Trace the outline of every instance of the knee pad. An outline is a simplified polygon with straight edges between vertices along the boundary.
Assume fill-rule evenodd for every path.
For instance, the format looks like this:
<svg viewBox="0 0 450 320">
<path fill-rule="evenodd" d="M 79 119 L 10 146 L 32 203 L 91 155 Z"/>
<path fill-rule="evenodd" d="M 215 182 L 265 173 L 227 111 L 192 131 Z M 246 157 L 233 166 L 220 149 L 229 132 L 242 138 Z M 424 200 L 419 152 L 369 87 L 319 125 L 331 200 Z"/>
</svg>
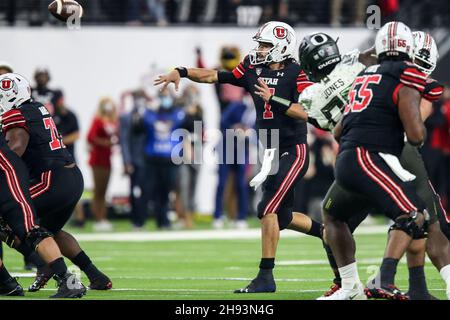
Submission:
<svg viewBox="0 0 450 320">
<path fill-rule="evenodd" d="M 406 233 L 416 240 L 426 238 L 427 235 L 429 216 L 425 209 L 423 214 L 425 219 L 423 224 L 421 226 L 417 224 L 417 221 L 421 212 L 410 212 L 408 217 L 400 217 L 396 219 L 394 224 L 390 227 L 389 232 L 393 230 L 400 230 Z"/>
<path fill-rule="evenodd" d="M 36 227 L 29 231 L 29 232 L 26 237 L 26 241 L 27 245 L 36 250 L 40 242 L 49 237 L 52 237 L 53 235 L 51 232 L 42 227 Z"/>
</svg>

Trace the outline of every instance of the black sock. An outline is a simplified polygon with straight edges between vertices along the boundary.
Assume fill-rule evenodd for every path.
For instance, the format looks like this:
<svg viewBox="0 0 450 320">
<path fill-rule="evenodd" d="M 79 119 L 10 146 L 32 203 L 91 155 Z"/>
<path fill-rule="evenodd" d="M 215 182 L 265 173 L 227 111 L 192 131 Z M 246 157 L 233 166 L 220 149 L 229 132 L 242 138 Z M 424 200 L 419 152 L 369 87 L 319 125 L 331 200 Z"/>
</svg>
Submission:
<svg viewBox="0 0 450 320">
<path fill-rule="evenodd" d="M 394 283 L 395 276 L 397 267 L 399 261 L 398 259 L 390 258 L 384 258 L 381 266 L 380 269 L 381 286 L 386 286 Z"/>
<path fill-rule="evenodd" d="M 25 257 L 25 261 L 27 261 L 31 262 L 36 265 L 36 267 L 39 269 L 37 270 L 42 269 L 46 266 L 46 264 L 39 255 L 39 254 L 30 247 L 23 242 L 21 242 L 19 246 L 15 249 L 19 252 Z"/>
<path fill-rule="evenodd" d="M 312 222 L 311 229 L 306 233 L 309 235 L 322 239 L 322 224 L 314 220 L 312 220 Z"/>
<path fill-rule="evenodd" d="M 1 240 L 0 243 L 0 260 L 3 260 L 3 246 Z"/>
<path fill-rule="evenodd" d="M 429 294 L 427 286 L 426 281 L 424 270 L 424 266 L 413 267 L 409 268 L 409 295 L 412 300 L 421 300 L 428 297 Z"/>
<path fill-rule="evenodd" d="M 61 257 L 48 264 L 50 265 L 49 266 L 55 275 L 61 278 L 65 276 L 67 272 L 67 267 L 62 257 Z"/>
<path fill-rule="evenodd" d="M 28 260 L 35 264 L 37 266 L 38 270 L 45 268 L 47 265 L 39 255 L 37 252 L 33 252 L 32 254 L 28 256 Z"/>
<path fill-rule="evenodd" d="M 260 262 L 259 268 L 260 268 L 258 275 L 258 277 L 272 277 L 272 271 L 275 265 L 274 263 L 275 259 L 276 258 L 262 258 Z"/>
<path fill-rule="evenodd" d="M 323 241 L 323 246 L 327 254 L 327 256 L 330 266 L 332 269 L 335 276 L 335 278 L 332 282 L 338 285 L 341 286 L 341 279 L 337 264 L 335 260 L 334 256 L 331 249 L 329 245 L 324 242 Z"/>
<path fill-rule="evenodd" d="M 19 246 L 15 249 L 19 252 L 25 257 L 31 256 L 30 255 L 34 252 L 35 252 L 32 248 L 25 244 L 25 242 L 21 242 Z"/>
<path fill-rule="evenodd" d="M 0 283 L 4 283 L 12 278 L 11 276 L 4 265 L 3 263 L 2 266 L 0 268 Z"/>
<path fill-rule="evenodd" d="M 87 275 L 90 280 L 94 279 L 102 275 L 102 273 L 98 270 L 84 251 L 82 251 L 74 258 L 70 260 L 77 266 Z"/>
</svg>

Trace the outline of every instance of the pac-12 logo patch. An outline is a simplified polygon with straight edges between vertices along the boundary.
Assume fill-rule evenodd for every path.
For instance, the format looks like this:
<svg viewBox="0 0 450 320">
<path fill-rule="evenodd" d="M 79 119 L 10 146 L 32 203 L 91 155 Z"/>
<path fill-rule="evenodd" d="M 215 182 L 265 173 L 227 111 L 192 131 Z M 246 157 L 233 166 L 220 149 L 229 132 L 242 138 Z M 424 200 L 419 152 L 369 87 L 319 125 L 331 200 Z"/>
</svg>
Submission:
<svg viewBox="0 0 450 320">
<path fill-rule="evenodd" d="M 0 85 L 2 90 L 4 91 L 8 91 L 12 89 L 13 87 L 13 80 L 6 78 L 1 81 L 1 85 Z"/>
<path fill-rule="evenodd" d="M 287 34 L 287 32 L 286 28 L 279 26 L 277 27 L 275 27 L 273 33 L 274 31 L 274 35 L 279 39 L 282 39 L 286 38 Z"/>
</svg>

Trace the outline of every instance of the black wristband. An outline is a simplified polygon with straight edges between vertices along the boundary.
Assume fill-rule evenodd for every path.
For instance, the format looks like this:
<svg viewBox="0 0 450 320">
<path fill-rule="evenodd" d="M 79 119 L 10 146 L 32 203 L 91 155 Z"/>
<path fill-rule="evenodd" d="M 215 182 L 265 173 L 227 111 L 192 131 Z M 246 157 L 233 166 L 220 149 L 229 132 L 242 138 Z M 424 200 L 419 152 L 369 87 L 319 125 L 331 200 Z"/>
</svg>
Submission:
<svg viewBox="0 0 450 320">
<path fill-rule="evenodd" d="M 188 76 L 188 72 L 187 68 L 183 67 L 178 67 L 174 69 L 177 70 L 180 75 L 181 78 L 184 78 Z"/>
<path fill-rule="evenodd" d="M 269 100 L 269 104 L 274 107 L 278 108 L 284 111 L 284 112 L 288 110 L 286 109 L 289 109 L 292 103 L 291 101 L 272 95 Z"/>
</svg>

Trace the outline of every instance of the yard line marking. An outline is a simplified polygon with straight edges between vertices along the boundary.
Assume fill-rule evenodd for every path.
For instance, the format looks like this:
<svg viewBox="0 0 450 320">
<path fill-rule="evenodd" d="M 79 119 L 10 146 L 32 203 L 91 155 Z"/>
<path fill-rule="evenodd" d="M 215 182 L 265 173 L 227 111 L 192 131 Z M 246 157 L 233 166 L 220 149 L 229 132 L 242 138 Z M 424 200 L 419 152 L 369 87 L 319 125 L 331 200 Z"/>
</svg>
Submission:
<svg viewBox="0 0 450 320">
<path fill-rule="evenodd" d="M 127 288 L 114 288 L 110 290 L 104 292 L 106 294 L 111 291 L 124 292 L 128 291 L 141 292 L 181 292 L 188 293 L 190 292 L 195 293 L 199 293 L 203 292 L 208 293 L 214 292 L 221 293 L 232 293 L 232 290 L 225 290 L 203 289 L 188 289 L 184 288 L 180 289 L 175 288 L 169 289 L 166 288 L 162 289 L 154 288 L 156 289 L 149 289 Z M 311 292 L 323 292 L 329 288 L 324 288 L 322 289 L 305 289 L 301 290 L 301 289 L 296 290 L 296 289 L 277 290 L 277 292 L 272 294 L 288 292 L 306 293 Z M 39 291 L 55 291 L 56 289 L 43 288 Z M 429 289 L 429 291 L 445 291 L 445 289 Z M 265 295 L 268 293 L 262 293 Z"/>
<path fill-rule="evenodd" d="M 73 234 L 77 240 L 88 242 L 98 241 L 119 242 L 138 242 L 161 241 L 178 241 L 201 240 L 237 240 L 260 239 L 260 229 L 254 228 L 255 229 L 239 230 L 207 230 L 185 231 L 171 231 L 137 232 L 100 233 L 86 234 Z M 358 235 L 385 234 L 388 230 L 388 226 L 362 226 L 356 230 L 355 234 Z M 304 234 L 290 230 L 285 230 L 282 234 L 281 238 L 295 238 L 308 236 Z"/>
</svg>

